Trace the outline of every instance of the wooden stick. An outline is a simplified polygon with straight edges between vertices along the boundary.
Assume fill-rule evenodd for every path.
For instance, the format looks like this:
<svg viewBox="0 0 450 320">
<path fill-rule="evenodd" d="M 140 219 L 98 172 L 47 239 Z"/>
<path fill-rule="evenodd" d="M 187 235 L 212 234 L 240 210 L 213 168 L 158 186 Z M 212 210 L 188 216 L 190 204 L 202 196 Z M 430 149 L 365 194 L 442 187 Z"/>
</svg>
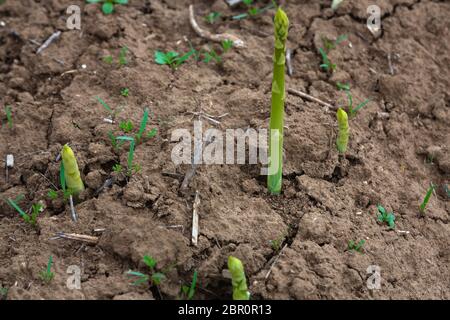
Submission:
<svg viewBox="0 0 450 320">
<path fill-rule="evenodd" d="M 55 237 L 50 239 L 56 239 L 60 238 L 79 241 L 85 242 L 91 244 L 97 244 L 99 239 L 98 237 L 85 235 L 80 234 L 70 233 L 58 232 Z"/>
<path fill-rule="evenodd" d="M 197 247 L 198 241 L 199 228 L 198 224 L 199 220 L 199 216 L 198 211 L 200 203 L 200 199 L 198 189 L 195 194 L 195 197 L 193 205 L 193 209 L 192 226 L 192 235 L 191 240 L 193 245 Z"/>
<path fill-rule="evenodd" d="M 337 111 L 338 107 L 334 106 L 319 99 L 312 96 L 301 91 L 290 88 L 288 88 L 287 91 L 288 93 L 301 97 L 310 101 L 318 103 L 332 110 Z"/>
<path fill-rule="evenodd" d="M 224 33 L 222 34 L 213 34 L 210 32 L 206 30 L 201 29 L 195 20 L 194 9 L 193 5 L 189 5 L 189 17 L 190 23 L 195 32 L 201 37 L 211 41 L 223 43 L 222 42 L 226 40 L 231 40 L 233 43 L 234 47 L 241 48 L 245 46 L 243 41 L 236 36 L 234 35 Z"/>
</svg>

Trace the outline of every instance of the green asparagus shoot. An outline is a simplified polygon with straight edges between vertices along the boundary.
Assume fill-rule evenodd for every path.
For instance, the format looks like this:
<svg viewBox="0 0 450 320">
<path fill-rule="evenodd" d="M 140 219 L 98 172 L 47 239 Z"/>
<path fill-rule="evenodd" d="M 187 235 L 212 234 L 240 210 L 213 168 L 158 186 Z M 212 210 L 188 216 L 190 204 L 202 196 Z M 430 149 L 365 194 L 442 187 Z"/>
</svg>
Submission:
<svg viewBox="0 0 450 320">
<path fill-rule="evenodd" d="M 155 54 L 155 61 L 157 64 L 170 66 L 173 70 L 177 69 L 180 65 L 188 60 L 192 55 L 196 53 L 195 49 L 191 49 L 190 51 L 185 54 L 181 56 L 177 52 L 173 51 L 169 51 L 166 53 L 160 51 L 156 51 Z"/>
<path fill-rule="evenodd" d="M 377 205 L 377 207 L 379 214 L 377 218 L 379 222 L 386 222 L 391 229 L 394 229 L 395 227 L 395 214 L 394 216 L 393 212 L 387 213 L 386 209 L 380 205 Z"/>
<path fill-rule="evenodd" d="M 339 108 L 337 112 L 338 132 L 338 136 L 336 142 L 337 147 L 338 151 L 342 154 L 346 152 L 349 139 L 349 132 L 348 117 L 346 112 L 341 108 Z"/>
<path fill-rule="evenodd" d="M 48 282 L 49 284 L 54 277 L 54 273 L 51 270 L 52 265 L 53 263 L 53 259 L 51 255 L 50 256 L 47 265 L 47 266 L 46 270 L 42 271 L 41 271 L 39 275 L 42 281 L 48 284 Z"/>
<path fill-rule="evenodd" d="M 428 189 L 426 194 L 423 200 L 423 201 L 419 207 L 420 212 L 423 216 L 425 214 L 425 210 L 427 205 L 429 201 L 431 196 L 433 193 L 435 189 L 435 185 L 432 184 L 434 183 L 431 183 L 429 189 Z"/>
<path fill-rule="evenodd" d="M 229 255 L 228 262 L 228 269 L 230 273 L 232 278 L 233 296 L 233 300 L 250 300 L 250 292 L 248 291 L 245 273 L 244 268 L 242 263 L 239 259 Z"/>
<path fill-rule="evenodd" d="M 273 194 L 278 194 L 281 192 L 282 180 L 282 162 L 283 140 L 284 112 L 285 88 L 285 62 L 286 40 L 288 35 L 289 23 L 288 17 L 282 9 L 278 8 L 274 19 L 275 47 L 273 60 L 274 62 L 273 70 L 272 93 L 271 111 L 270 120 L 270 135 L 269 152 L 270 166 L 268 176 L 268 189 Z"/>
</svg>

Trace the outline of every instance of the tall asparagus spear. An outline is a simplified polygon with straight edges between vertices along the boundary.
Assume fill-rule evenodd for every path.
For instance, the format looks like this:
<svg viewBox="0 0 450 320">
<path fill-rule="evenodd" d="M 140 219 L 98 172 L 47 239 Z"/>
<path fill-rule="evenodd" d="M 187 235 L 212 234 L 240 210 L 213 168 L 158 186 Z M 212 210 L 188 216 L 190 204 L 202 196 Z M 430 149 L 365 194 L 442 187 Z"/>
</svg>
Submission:
<svg viewBox="0 0 450 320">
<path fill-rule="evenodd" d="M 289 21 L 285 12 L 279 7 L 275 15 L 274 22 L 275 44 L 275 50 L 273 59 L 274 63 L 272 89 L 272 98 L 270 124 L 270 136 L 269 149 L 270 163 L 268 178 L 268 188 L 271 193 L 278 194 L 281 192 L 282 180 L 282 162 L 283 140 L 284 107 L 285 93 L 285 62 L 286 40 L 288 35 Z"/>
</svg>

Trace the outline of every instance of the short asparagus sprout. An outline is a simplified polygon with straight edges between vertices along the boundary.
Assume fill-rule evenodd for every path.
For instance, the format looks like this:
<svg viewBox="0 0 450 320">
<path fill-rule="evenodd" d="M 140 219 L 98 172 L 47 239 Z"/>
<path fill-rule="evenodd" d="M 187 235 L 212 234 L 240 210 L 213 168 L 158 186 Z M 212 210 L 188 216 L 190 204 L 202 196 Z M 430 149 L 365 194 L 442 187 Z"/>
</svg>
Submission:
<svg viewBox="0 0 450 320">
<path fill-rule="evenodd" d="M 242 263 L 239 259 L 229 255 L 228 262 L 228 269 L 230 273 L 232 278 L 233 296 L 233 300 L 250 300 L 250 292 L 248 291 L 245 273 L 244 268 Z"/>
<path fill-rule="evenodd" d="M 346 152 L 349 138 L 349 132 L 348 117 L 346 112 L 341 108 L 339 108 L 337 112 L 338 130 L 339 128 L 338 136 L 336 142 L 337 147 L 338 151 L 342 154 Z"/>
<path fill-rule="evenodd" d="M 76 195 L 80 192 L 84 190 L 84 185 L 81 179 L 80 173 L 76 159 L 73 151 L 67 144 L 63 146 L 61 153 L 62 159 L 62 166 L 64 174 L 65 184 L 72 194 Z"/>
<path fill-rule="evenodd" d="M 427 205 L 429 201 L 431 196 L 433 193 L 435 189 L 435 185 L 433 185 L 432 182 L 425 196 L 423 201 L 419 207 L 420 212 L 423 216 L 425 214 L 425 210 Z"/>
<path fill-rule="evenodd" d="M 277 167 L 274 171 L 276 173 L 269 172 L 268 177 L 268 189 L 273 194 L 278 194 L 281 192 L 282 180 L 282 162 L 283 140 L 284 111 L 285 89 L 285 62 L 286 40 L 288 35 L 289 21 L 285 12 L 280 8 L 278 8 L 274 20 L 275 46 L 275 50 L 273 59 L 274 63 L 273 71 L 272 96 L 270 123 L 270 133 L 269 154 L 271 164 L 276 163 Z"/>
</svg>

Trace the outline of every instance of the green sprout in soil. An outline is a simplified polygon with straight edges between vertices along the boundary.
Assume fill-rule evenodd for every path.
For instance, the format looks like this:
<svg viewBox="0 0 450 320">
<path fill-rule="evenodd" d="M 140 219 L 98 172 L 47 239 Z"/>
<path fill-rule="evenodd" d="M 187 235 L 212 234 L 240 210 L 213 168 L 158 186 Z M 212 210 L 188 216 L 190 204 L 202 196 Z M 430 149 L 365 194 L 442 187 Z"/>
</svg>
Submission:
<svg viewBox="0 0 450 320">
<path fill-rule="evenodd" d="M 21 200 L 13 200 L 9 198 L 6 200 L 9 206 L 10 206 L 18 212 L 20 216 L 24 221 L 30 225 L 35 228 L 38 226 L 37 222 L 37 218 L 39 214 L 43 211 L 43 205 L 39 203 L 33 204 L 31 210 L 32 210 L 31 214 L 28 214 L 21 209 L 17 203 L 17 202 Z"/>
<path fill-rule="evenodd" d="M 119 65 L 122 66 L 126 65 L 128 62 L 126 58 L 126 55 L 128 51 L 128 47 L 125 46 L 121 48 L 119 54 Z"/>
<path fill-rule="evenodd" d="M 7 123 L 9 128 L 12 129 L 13 125 L 12 115 L 12 111 L 10 106 L 6 106 L 5 109 L 5 111 L 7 119 Z"/>
<path fill-rule="evenodd" d="M 117 150 L 121 147 L 124 142 L 122 141 L 117 142 L 117 138 L 116 137 L 110 129 L 107 134 L 109 139 L 110 139 L 111 144 L 115 150 Z"/>
<path fill-rule="evenodd" d="M 120 108 L 117 110 L 113 110 L 104 100 L 97 96 L 95 98 L 108 112 L 110 116 L 111 120 L 114 120 L 116 117 L 120 112 L 121 111 Z"/>
<path fill-rule="evenodd" d="M 255 7 L 254 4 L 254 0 L 243 0 L 243 2 L 247 7 L 247 12 L 232 17 L 233 20 L 241 20 L 249 17 L 253 17 L 263 13 L 268 10 L 275 7 L 275 3 L 273 2 L 270 4 L 262 8 Z"/>
<path fill-rule="evenodd" d="M 120 92 L 123 97 L 128 97 L 129 95 L 129 89 L 127 88 L 122 88 Z"/>
<path fill-rule="evenodd" d="M 239 259 L 229 255 L 228 262 L 228 269 L 231 275 L 232 279 L 233 296 L 233 300 L 250 300 L 250 293 L 248 290 L 245 273 L 244 268 L 242 263 Z"/>
<path fill-rule="evenodd" d="M 340 153 L 342 154 L 346 152 L 349 138 L 349 132 L 348 117 L 346 112 L 341 108 L 339 108 L 337 112 L 338 130 L 338 136 L 336 141 L 336 145 L 339 152 Z"/>
<path fill-rule="evenodd" d="M 165 53 L 161 51 L 156 51 L 155 54 L 155 61 L 157 64 L 170 66 L 173 70 L 177 69 L 181 64 L 185 62 L 195 53 L 195 49 L 191 49 L 190 51 L 180 56 L 180 54 L 174 51 L 169 51 Z"/>
<path fill-rule="evenodd" d="M 48 193 L 47 194 L 48 198 L 51 200 L 56 200 L 58 197 L 58 192 L 56 190 L 50 189 Z"/>
<path fill-rule="evenodd" d="M 217 12 L 210 12 L 209 14 L 204 17 L 205 21 L 209 23 L 209 24 L 213 24 L 221 17 L 221 13 Z"/>
<path fill-rule="evenodd" d="M 10 288 L 6 287 L 0 286 L 0 300 L 6 300 L 7 298 L 8 293 L 9 289 Z"/>
<path fill-rule="evenodd" d="M 217 53 L 214 49 L 207 51 L 206 50 L 200 53 L 203 57 L 203 62 L 208 63 L 213 60 L 218 64 L 221 64 L 223 60 L 222 56 L 230 50 L 233 46 L 233 41 L 229 40 L 224 40 L 222 43 L 222 52 L 221 54 Z"/>
<path fill-rule="evenodd" d="M 131 120 L 126 120 L 128 121 L 122 121 L 119 123 L 119 127 L 123 132 L 127 133 L 131 132 L 134 128 L 134 126 Z"/>
<path fill-rule="evenodd" d="M 106 15 L 112 14 L 114 10 L 114 6 L 118 4 L 123 5 L 127 4 L 128 2 L 128 0 L 86 0 L 87 3 L 103 3 L 102 8 L 102 12 Z"/>
<path fill-rule="evenodd" d="M 339 90 L 350 91 L 350 85 L 348 84 L 343 83 L 339 82 L 337 82 L 336 85 L 338 89 Z"/>
<path fill-rule="evenodd" d="M 151 287 L 152 286 L 156 286 L 160 285 L 162 281 L 166 279 L 164 272 L 157 272 L 156 269 L 157 261 L 153 258 L 147 255 L 143 257 L 143 261 L 145 264 L 150 270 L 150 274 L 144 274 L 140 272 L 129 270 L 127 273 L 127 275 L 135 276 L 139 278 L 134 282 L 132 284 L 136 286 L 145 283 L 149 282 Z"/>
<path fill-rule="evenodd" d="M 284 113 L 285 87 L 285 63 L 286 41 L 288 35 L 289 23 L 288 17 L 282 9 L 278 7 L 274 20 L 275 46 L 273 70 L 272 93 L 271 111 L 270 120 L 270 131 L 269 158 L 271 163 L 276 163 L 277 167 L 274 174 L 268 174 L 267 181 L 269 191 L 273 194 L 278 194 L 281 192 L 282 180 L 282 164 Z"/>
<path fill-rule="evenodd" d="M 435 189 L 435 185 L 432 184 L 434 183 L 431 183 L 429 189 L 428 189 L 423 201 L 419 207 L 419 210 L 422 215 L 426 214 L 425 213 L 425 210 L 427 205 L 429 201 L 431 196 L 433 193 Z"/>
<path fill-rule="evenodd" d="M 362 253 L 362 249 L 364 244 L 365 244 L 365 240 L 363 239 L 356 243 L 352 240 L 350 240 L 348 244 L 348 248 L 347 248 L 349 251 L 354 250 L 360 253 Z"/>
<path fill-rule="evenodd" d="M 367 99 L 360 103 L 354 108 L 353 107 L 353 99 L 352 95 L 350 91 L 346 91 L 346 92 L 348 99 L 348 108 L 350 115 L 350 117 L 354 117 L 359 110 L 365 106 L 370 102 L 370 99 Z"/>
<path fill-rule="evenodd" d="M 444 186 L 444 190 L 449 198 L 450 198 L 450 189 L 448 185 L 446 183 Z"/>
<path fill-rule="evenodd" d="M 114 164 L 112 168 L 113 172 L 118 173 L 116 174 L 120 174 L 121 173 L 123 169 L 122 165 L 118 164 Z"/>
<path fill-rule="evenodd" d="M 285 239 L 286 235 L 284 232 L 283 234 L 276 239 L 274 240 L 270 240 L 269 242 L 271 246 L 271 247 L 276 253 L 280 251 L 282 247 L 282 245 Z"/>
<path fill-rule="evenodd" d="M 191 283 L 188 287 L 188 285 L 182 285 L 180 289 L 180 300 L 192 300 L 195 294 L 195 292 L 197 281 L 198 274 L 197 271 L 194 271 L 193 278 Z"/>
<path fill-rule="evenodd" d="M 337 38 L 335 41 L 331 40 L 326 37 L 322 37 L 322 41 L 324 45 L 325 51 L 326 53 L 330 52 L 333 48 L 334 50 L 337 46 L 348 38 L 347 35 L 344 34 L 337 37 Z"/>
<path fill-rule="evenodd" d="M 135 135 L 135 139 L 137 142 L 138 143 L 140 142 L 144 133 L 146 129 L 147 121 L 148 123 L 149 109 L 145 107 L 144 112 L 143 117 L 142 117 L 138 133 Z"/>
<path fill-rule="evenodd" d="M 327 54 L 322 48 L 319 48 L 319 51 L 321 55 L 322 59 L 322 63 L 320 66 L 320 67 L 329 72 L 332 72 L 336 70 L 336 64 L 332 63 Z"/>
<path fill-rule="evenodd" d="M 131 175 L 133 173 L 133 169 L 136 167 L 133 164 L 134 155 L 135 149 L 135 140 L 133 137 L 123 136 L 120 136 L 116 137 L 116 140 L 124 141 L 129 141 L 130 143 L 129 151 L 127 160 L 127 164 L 128 172 L 127 170 L 128 175 Z"/>
<path fill-rule="evenodd" d="M 378 221 L 382 223 L 385 222 L 388 224 L 391 229 L 394 229 L 395 227 L 395 214 L 394 216 L 393 212 L 387 213 L 386 209 L 380 205 L 377 205 L 377 207 L 379 214 L 377 218 Z"/>
<path fill-rule="evenodd" d="M 113 62 L 113 57 L 110 55 L 106 56 L 105 56 L 102 58 L 103 62 L 107 63 L 108 64 L 112 64 Z"/>
<path fill-rule="evenodd" d="M 53 259 L 51 255 L 50 256 L 47 265 L 47 266 L 46 270 L 42 271 L 41 271 L 39 275 L 42 281 L 48 284 L 48 282 L 49 284 L 54 277 L 54 273 L 51 270 L 52 265 L 53 263 Z"/>
</svg>

